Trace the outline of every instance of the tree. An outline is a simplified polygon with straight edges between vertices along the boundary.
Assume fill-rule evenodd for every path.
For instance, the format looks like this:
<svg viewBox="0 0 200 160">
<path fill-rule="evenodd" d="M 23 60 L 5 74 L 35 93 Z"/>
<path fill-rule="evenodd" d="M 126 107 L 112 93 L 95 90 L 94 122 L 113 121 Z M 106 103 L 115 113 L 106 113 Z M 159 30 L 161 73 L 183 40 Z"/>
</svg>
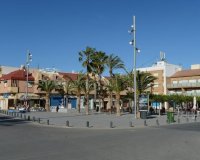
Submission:
<svg viewBox="0 0 200 160">
<path fill-rule="evenodd" d="M 120 110 L 120 101 L 121 97 L 120 93 L 125 90 L 126 90 L 127 86 L 127 82 L 124 76 L 116 75 L 111 79 L 110 80 L 109 88 L 112 89 L 115 94 L 116 98 L 116 102 L 117 116 L 120 116 L 121 115 Z"/>
<path fill-rule="evenodd" d="M 71 89 L 74 93 L 75 91 L 75 93 L 77 97 L 77 107 L 79 114 L 80 112 L 80 107 L 81 93 L 84 89 L 86 85 L 85 82 L 85 76 L 81 71 L 78 75 L 76 80 L 72 81 Z"/>
<path fill-rule="evenodd" d="M 107 57 L 108 58 L 105 52 L 99 51 L 95 52 L 91 57 L 92 61 L 92 70 L 93 72 L 95 77 L 96 77 L 95 75 L 99 76 L 98 77 L 97 79 L 98 93 L 99 105 L 99 109 L 103 107 L 104 103 L 103 104 L 104 98 L 104 93 L 102 81 L 102 73 L 103 73 L 105 69 L 105 65 L 107 61 Z"/>
<path fill-rule="evenodd" d="M 117 56 L 114 56 L 114 54 L 110 54 L 107 59 L 106 64 L 107 67 L 109 71 L 110 78 L 113 78 L 114 76 L 113 71 L 116 69 L 123 69 L 125 68 L 124 65 L 123 61 Z M 111 108 L 112 104 L 112 93 L 113 95 L 112 90 L 110 87 L 108 91 L 109 93 L 109 108 Z"/>
<path fill-rule="evenodd" d="M 68 99 L 69 95 L 72 90 L 72 79 L 70 79 L 72 78 L 68 79 L 62 82 L 62 83 L 57 85 L 56 89 L 63 97 L 64 99 L 65 97 L 66 101 L 65 107 L 68 108 Z"/>
<path fill-rule="evenodd" d="M 157 78 L 153 76 L 152 75 L 151 73 L 147 72 L 143 72 L 137 71 L 136 82 L 137 80 L 137 89 L 139 94 L 140 94 L 144 93 L 147 89 L 152 87 L 154 82 Z"/>
<path fill-rule="evenodd" d="M 110 77 L 112 77 L 115 75 L 113 73 L 114 69 L 124 69 L 124 64 L 122 60 L 117 56 L 114 56 L 114 54 L 112 54 L 108 56 L 106 63 L 107 68 L 109 69 L 109 73 Z"/>
<path fill-rule="evenodd" d="M 92 71 L 92 64 L 93 66 L 92 62 L 91 57 L 94 53 L 95 55 L 96 49 L 90 47 L 86 47 L 86 50 L 84 50 L 80 52 L 79 53 L 79 61 L 82 62 L 82 66 L 86 68 L 87 72 L 86 70 L 86 89 L 87 87 L 86 96 L 86 107 L 85 105 L 86 111 L 87 116 L 89 113 L 89 75 Z"/>
<path fill-rule="evenodd" d="M 54 81 L 50 80 L 42 80 L 40 81 L 39 81 L 38 86 L 37 88 L 42 90 L 40 91 L 42 91 L 46 92 L 45 101 L 46 101 L 45 106 L 46 111 L 50 111 L 50 107 L 49 102 L 51 92 L 56 88 L 56 85 Z"/>
</svg>

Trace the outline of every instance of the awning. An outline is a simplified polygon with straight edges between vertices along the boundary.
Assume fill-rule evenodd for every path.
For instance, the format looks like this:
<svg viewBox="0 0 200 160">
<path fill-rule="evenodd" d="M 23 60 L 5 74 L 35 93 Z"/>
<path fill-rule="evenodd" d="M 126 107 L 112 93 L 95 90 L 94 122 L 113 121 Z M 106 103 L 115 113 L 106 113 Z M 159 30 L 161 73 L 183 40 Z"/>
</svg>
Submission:
<svg viewBox="0 0 200 160">
<path fill-rule="evenodd" d="M 16 96 L 17 99 L 24 100 L 29 99 L 27 100 L 36 99 L 40 99 L 40 96 L 36 94 L 32 93 L 28 93 L 28 97 L 26 99 L 26 93 L 18 93 Z"/>
</svg>

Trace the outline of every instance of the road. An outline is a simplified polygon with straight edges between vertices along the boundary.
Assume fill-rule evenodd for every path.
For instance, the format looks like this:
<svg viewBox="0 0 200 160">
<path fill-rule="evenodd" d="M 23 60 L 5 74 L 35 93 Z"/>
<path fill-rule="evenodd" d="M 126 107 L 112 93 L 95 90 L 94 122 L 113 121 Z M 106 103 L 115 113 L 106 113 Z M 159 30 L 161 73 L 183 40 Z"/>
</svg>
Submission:
<svg viewBox="0 0 200 160">
<path fill-rule="evenodd" d="M 170 125 L 159 127 L 150 127 L 126 129 L 98 129 L 84 128 L 79 129 L 77 128 L 67 128 L 49 127 L 30 123 L 20 120 L 6 120 L 1 117 L 0 126 L 0 160 L 75 160 L 162 160 L 167 160 L 171 159 L 176 160 L 186 160 L 190 159 L 195 160 L 199 160 L 200 134 L 200 123 L 191 123 L 175 125 Z"/>
</svg>

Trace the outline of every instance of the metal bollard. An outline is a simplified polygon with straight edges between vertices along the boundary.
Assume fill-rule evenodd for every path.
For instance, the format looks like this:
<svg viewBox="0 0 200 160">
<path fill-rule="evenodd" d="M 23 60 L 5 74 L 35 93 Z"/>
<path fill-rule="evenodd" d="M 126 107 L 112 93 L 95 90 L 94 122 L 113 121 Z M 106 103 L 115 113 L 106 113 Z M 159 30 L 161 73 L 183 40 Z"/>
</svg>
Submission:
<svg viewBox="0 0 200 160">
<path fill-rule="evenodd" d="M 22 113 L 20 113 L 20 118 L 22 118 Z"/>
<path fill-rule="evenodd" d="M 69 127 L 69 121 L 66 121 L 66 126 Z"/>
<path fill-rule="evenodd" d="M 35 117 L 33 115 L 33 122 L 35 122 Z"/>
<path fill-rule="evenodd" d="M 41 120 L 39 119 L 41 118 L 38 118 L 38 122 L 39 124 Z"/>
<path fill-rule="evenodd" d="M 113 128 L 113 123 L 114 122 L 110 121 L 110 128 Z"/>
<path fill-rule="evenodd" d="M 132 122 L 133 121 L 129 121 L 129 127 L 133 127 Z"/>
<path fill-rule="evenodd" d="M 145 119 L 144 122 L 144 126 L 147 126 L 147 123 Z"/>
<path fill-rule="evenodd" d="M 189 122 L 189 118 L 187 116 L 186 121 L 187 122 Z"/>
<path fill-rule="evenodd" d="M 26 120 L 26 115 L 24 115 L 24 120 Z"/>
<path fill-rule="evenodd" d="M 86 121 L 86 127 L 89 127 L 89 121 Z"/>
<path fill-rule="evenodd" d="M 198 121 L 197 120 L 197 115 L 195 115 L 194 118 L 194 122 Z"/>
<path fill-rule="evenodd" d="M 180 124 L 180 118 L 178 118 L 178 124 Z"/>
<path fill-rule="evenodd" d="M 156 121 L 156 125 L 159 127 L 160 126 L 158 118 Z"/>
<path fill-rule="evenodd" d="M 26 120 L 30 121 L 30 116 L 28 114 L 28 119 Z"/>
<path fill-rule="evenodd" d="M 47 120 L 47 125 L 49 125 L 49 120 Z"/>
</svg>

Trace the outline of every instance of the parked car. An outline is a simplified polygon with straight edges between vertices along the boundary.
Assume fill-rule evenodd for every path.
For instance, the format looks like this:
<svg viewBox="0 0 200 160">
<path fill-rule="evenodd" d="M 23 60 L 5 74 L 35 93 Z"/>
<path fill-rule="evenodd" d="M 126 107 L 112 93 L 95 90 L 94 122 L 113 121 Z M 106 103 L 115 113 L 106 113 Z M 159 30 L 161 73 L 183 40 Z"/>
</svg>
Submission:
<svg viewBox="0 0 200 160">
<path fill-rule="evenodd" d="M 25 107 L 21 107 L 18 109 L 20 113 L 26 113 L 26 108 Z"/>
</svg>

